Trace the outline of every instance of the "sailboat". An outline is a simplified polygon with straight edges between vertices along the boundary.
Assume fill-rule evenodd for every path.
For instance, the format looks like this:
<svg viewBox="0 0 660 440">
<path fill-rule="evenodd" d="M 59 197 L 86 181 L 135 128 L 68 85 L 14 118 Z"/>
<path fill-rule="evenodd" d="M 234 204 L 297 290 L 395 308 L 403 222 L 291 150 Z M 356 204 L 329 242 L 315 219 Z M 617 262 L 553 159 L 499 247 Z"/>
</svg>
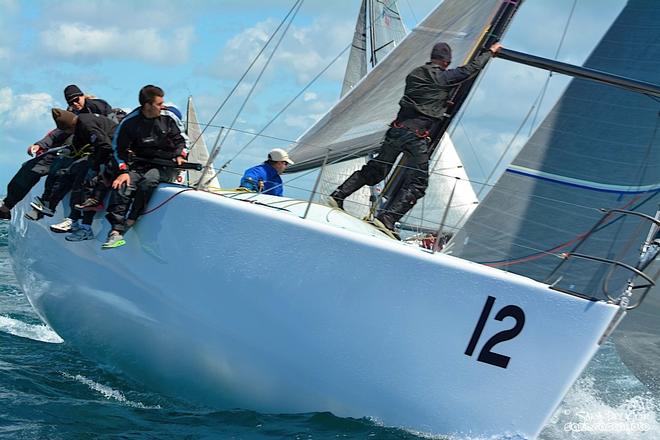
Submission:
<svg viewBox="0 0 660 440">
<path fill-rule="evenodd" d="M 577 377 L 627 311 L 621 295 L 607 301 L 527 277 L 391 239 L 375 227 L 344 212 L 311 201 L 226 190 L 203 190 L 184 185 L 164 184 L 156 192 L 145 215 L 126 236 L 127 245 L 114 251 L 101 251 L 101 238 L 71 245 L 49 231 L 46 224 L 26 221 L 22 215 L 29 205 L 18 205 L 10 227 L 9 248 L 17 278 L 39 316 L 69 343 L 89 357 L 113 366 L 163 392 L 222 408 L 241 408 L 280 413 L 326 411 L 345 417 L 371 417 L 384 424 L 427 433 L 484 436 L 511 434 L 534 439 Z M 424 62 L 429 48 L 437 39 L 451 42 L 456 59 L 467 59 L 478 47 L 491 22 L 507 23 L 519 4 L 506 0 L 447 0 L 430 14 L 301 139 L 296 160 L 306 167 L 366 151 L 377 145 L 385 128 L 380 121 L 392 118 L 408 68 Z M 100 238 L 109 230 L 100 216 L 92 226 Z M 630 289 L 641 284 L 634 271 L 627 275 Z"/>
</svg>

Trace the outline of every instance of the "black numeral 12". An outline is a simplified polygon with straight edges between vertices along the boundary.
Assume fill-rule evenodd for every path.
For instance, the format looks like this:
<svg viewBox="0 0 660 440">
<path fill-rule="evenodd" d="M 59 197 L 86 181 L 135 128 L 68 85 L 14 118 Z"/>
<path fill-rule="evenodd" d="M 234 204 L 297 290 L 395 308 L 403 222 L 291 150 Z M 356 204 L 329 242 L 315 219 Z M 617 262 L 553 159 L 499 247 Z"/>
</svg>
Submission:
<svg viewBox="0 0 660 440">
<path fill-rule="evenodd" d="M 490 351 L 499 343 L 515 338 L 523 329 L 525 322 L 525 315 L 523 311 L 520 307 L 513 305 L 509 305 L 502 308 L 496 315 L 495 320 L 502 321 L 507 317 L 515 318 L 516 324 L 510 329 L 502 331 L 492 336 L 484 345 L 477 359 L 478 361 L 493 365 L 502 368 L 507 368 L 511 357 Z M 495 301 L 494 297 L 488 296 L 485 304 L 471 338 L 465 352 L 466 356 L 472 356 L 480 338 L 489 317 Z"/>
</svg>

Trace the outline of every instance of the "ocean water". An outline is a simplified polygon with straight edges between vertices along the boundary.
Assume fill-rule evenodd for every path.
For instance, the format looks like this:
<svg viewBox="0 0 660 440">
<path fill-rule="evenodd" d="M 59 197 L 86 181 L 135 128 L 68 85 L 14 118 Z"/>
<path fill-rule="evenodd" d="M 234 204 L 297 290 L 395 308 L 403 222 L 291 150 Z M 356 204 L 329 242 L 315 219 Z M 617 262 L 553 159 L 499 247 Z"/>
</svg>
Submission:
<svg viewBox="0 0 660 440">
<path fill-rule="evenodd" d="M 197 406 L 155 393 L 120 373 L 101 366 L 85 358 L 72 347 L 62 341 L 56 333 L 41 323 L 18 286 L 11 267 L 7 249 L 7 224 L 0 225 L 0 439 L 331 439 L 418 439 L 430 437 L 400 429 L 384 427 L 368 419 L 352 419 L 336 417 L 329 413 L 316 413 L 287 415 L 263 414 L 251 411 L 220 411 Z M 595 440 L 660 440 L 660 397 L 653 395 L 631 375 L 619 359 L 612 345 L 605 344 L 582 376 L 569 392 L 540 437 L 544 440 L 574 439 Z M 520 437 L 501 436 L 488 440 L 512 440 Z M 476 440 L 466 437 L 451 440 Z"/>
</svg>

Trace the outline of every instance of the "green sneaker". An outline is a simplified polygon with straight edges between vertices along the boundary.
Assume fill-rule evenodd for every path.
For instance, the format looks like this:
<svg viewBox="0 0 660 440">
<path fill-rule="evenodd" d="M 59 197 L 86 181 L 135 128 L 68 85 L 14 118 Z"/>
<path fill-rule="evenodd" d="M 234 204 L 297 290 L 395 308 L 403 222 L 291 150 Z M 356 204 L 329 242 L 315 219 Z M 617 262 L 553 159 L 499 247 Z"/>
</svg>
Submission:
<svg viewBox="0 0 660 440">
<path fill-rule="evenodd" d="M 110 234 L 109 234 L 106 242 L 102 244 L 102 249 L 110 249 L 120 247 L 126 244 L 126 242 L 123 237 L 124 236 L 120 233 L 112 230 Z"/>
</svg>

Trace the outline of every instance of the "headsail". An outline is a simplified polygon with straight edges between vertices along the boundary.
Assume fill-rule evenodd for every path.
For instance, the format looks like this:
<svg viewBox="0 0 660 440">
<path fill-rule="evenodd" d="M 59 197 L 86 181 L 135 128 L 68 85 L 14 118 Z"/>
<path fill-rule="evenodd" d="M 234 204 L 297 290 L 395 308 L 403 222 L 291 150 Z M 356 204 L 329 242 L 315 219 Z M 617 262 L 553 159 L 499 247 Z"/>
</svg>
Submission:
<svg viewBox="0 0 660 440">
<path fill-rule="evenodd" d="M 191 162 L 206 164 L 209 158 L 209 152 L 202 134 L 202 127 L 198 121 L 195 108 L 193 102 L 192 96 L 189 96 L 187 105 L 186 128 L 187 134 L 190 140 L 195 143 L 191 147 L 188 159 Z M 188 185 L 195 186 L 202 176 L 203 171 L 189 170 L 187 172 Z M 220 187 L 216 176 L 207 184 L 212 187 Z"/>
<path fill-rule="evenodd" d="M 403 94 L 405 76 L 414 68 L 428 61 L 431 46 L 438 41 L 446 41 L 452 46 L 455 64 L 460 65 L 467 59 L 482 36 L 489 21 L 496 13 L 503 1 L 499 0 L 447 0 L 427 16 L 405 39 L 332 109 L 300 138 L 298 144 L 291 152 L 292 158 L 297 163 L 290 171 L 298 171 L 319 166 L 330 149 L 328 157 L 330 163 L 338 159 L 362 156 L 378 147 L 389 124 L 397 113 L 399 100 Z"/>
</svg>

